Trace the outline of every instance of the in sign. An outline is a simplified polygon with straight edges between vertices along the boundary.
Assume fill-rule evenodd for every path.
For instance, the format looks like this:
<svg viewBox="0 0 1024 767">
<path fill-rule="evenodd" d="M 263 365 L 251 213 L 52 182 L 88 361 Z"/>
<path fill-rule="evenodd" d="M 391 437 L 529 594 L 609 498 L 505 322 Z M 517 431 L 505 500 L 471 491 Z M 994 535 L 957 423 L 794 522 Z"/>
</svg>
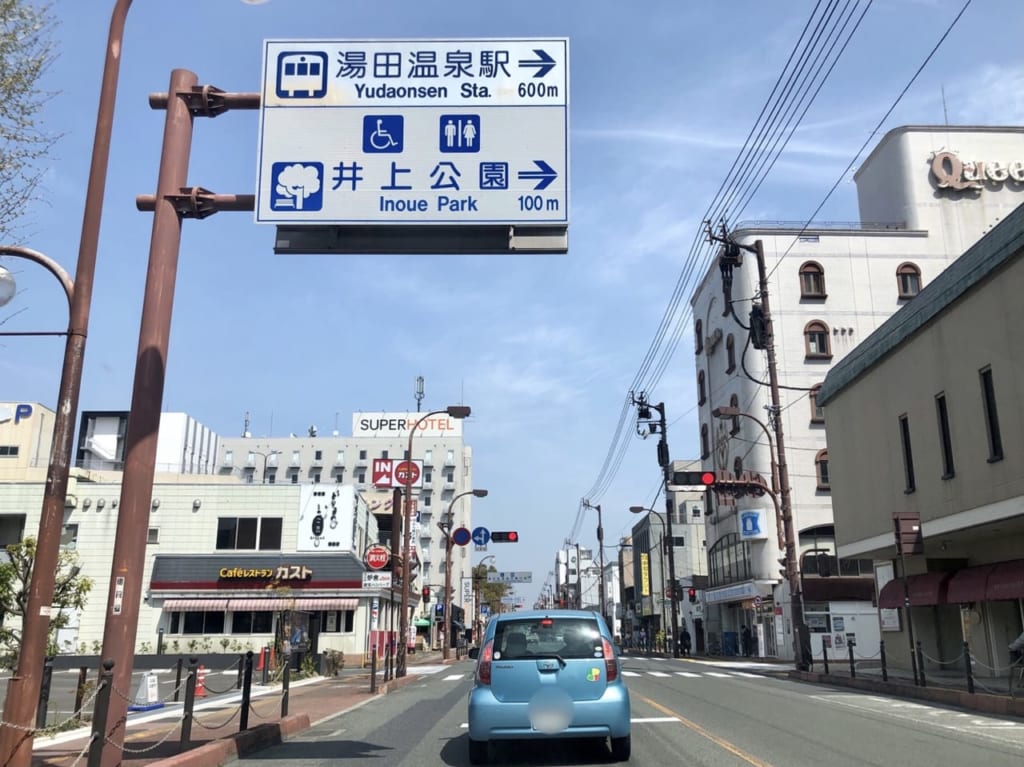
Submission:
<svg viewBox="0 0 1024 767">
<path fill-rule="evenodd" d="M 372 546 L 367 551 L 365 557 L 365 561 L 368 567 L 375 570 L 383 569 L 388 563 L 390 559 L 390 555 L 388 549 L 382 546 Z"/>
</svg>

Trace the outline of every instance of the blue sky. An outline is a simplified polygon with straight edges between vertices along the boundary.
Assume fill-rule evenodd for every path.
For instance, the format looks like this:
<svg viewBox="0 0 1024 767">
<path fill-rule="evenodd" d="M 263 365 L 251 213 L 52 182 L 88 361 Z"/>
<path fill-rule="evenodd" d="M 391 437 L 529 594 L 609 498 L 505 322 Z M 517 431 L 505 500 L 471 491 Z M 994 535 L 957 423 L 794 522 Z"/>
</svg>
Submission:
<svg viewBox="0 0 1024 767">
<path fill-rule="evenodd" d="M 532 600 L 546 576 L 561 540 L 572 533 L 580 499 L 599 477 L 626 394 L 653 338 L 709 202 L 734 160 L 815 4 L 810 0 L 650 1 L 633 5 L 602 0 L 396 1 L 276 0 L 254 6 L 238 0 L 136 0 L 129 14 L 81 399 L 82 409 L 129 408 L 152 217 L 134 210 L 134 195 L 154 190 L 164 114 L 148 108 L 147 94 L 166 89 L 171 68 L 183 66 L 224 91 L 259 91 L 263 38 L 570 38 L 570 252 L 559 256 L 277 256 L 272 252 L 274 227 L 255 225 L 250 214 L 224 213 L 184 226 L 163 410 L 187 412 L 222 434 L 238 434 L 248 410 L 255 434 L 301 432 L 310 424 L 349 433 L 352 410 L 415 410 L 414 380 L 425 376 L 427 408 L 463 401 L 474 409 L 465 433 L 475 452 L 475 484 L 491 493 L 475 505 L 475 522 L 522 533 L 519 546 L 491 547 L 501 570 L 533 570 L 534 586 L 520 591 Z M 961 7 L 963 0 L 877 0 L 778 163 L 741 216 L 748 220 L 807 220 Z M 21 241 L 74 269 L 111 0 L 57 0 L 59 58 L 46 78 L 55 94 L 45 115 L 47 129 L 61 134 L 40 202 L 22 220 Z M 1024 57 L 1011 30 L 1024 28 L 1024 5 L 1017 0 L 976 0 L 884 127 L 943 122 L 943 99 L 951 123 L 1020 124 L 1024 119 Z M 220 192 L 252 193 L 257 159 L 257 113 L 239 112 L 197 120 L 189 182 Z M 34 337 L 0 342 L 0 399 L 55 402 L 63 341 Z M 653 503 L 659 480 L 654 443 L 634 438 L 615 478 L 599 497 L 610 543 L 633 524 L 628 505 Z M 66 326 L 66 308 L 56 280 L 28 263 L 8 261 L 22 292 L 0 315 L 5 330 L 56 330 Z M 689 328 L 651 398 L 667 402 L 673 458 L 695 458 L 698 452 Z M 818 218 L 855 221 L 858 211 L 849 173 Z M 596 515 L 589 511 L 578 540 L 595 546 Z"/>
</svg>

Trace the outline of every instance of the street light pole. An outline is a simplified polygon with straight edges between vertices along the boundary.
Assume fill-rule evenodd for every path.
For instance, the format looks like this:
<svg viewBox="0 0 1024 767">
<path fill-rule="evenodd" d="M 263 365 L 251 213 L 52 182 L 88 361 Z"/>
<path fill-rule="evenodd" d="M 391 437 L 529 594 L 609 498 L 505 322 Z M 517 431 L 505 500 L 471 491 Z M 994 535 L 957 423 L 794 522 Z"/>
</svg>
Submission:
<svg viewBox="0 0 1024 767">
<path fill-rule="evenodd" d="M 399 645 L 397 651 L 395 678 L 406 676 L 406 661 L 409 623 L 410 575 L 410 541 L 411 533 L 410 516 L 413 478 L 411 470 L 405 473 L 404 490 L 404 507 L 402 511 L 403 542 L 402 555 L 402 580 L 399 629 Z M 405 460 L 411 462 L 414 436 L 420 425 L 433 416 L 446 415 L 452 418 L 466 419 L 471 413 L 471 407 L 452 405 L 443 410 L 437 410 L 426 413 L 418 419 L 409 431 L 408 443 Z"/>
<path fill-rule="evenodd" d="M 453 522 L 452 513 L 455 502 L 459 499 L 468 495 L 481 498 L 486 497 L 489 492 L 485 489 L 473 489 L 457 494 L 450 500 L 444 519 L 438 524 L 445 538 L 445 558 L 444 609 L 443 620 L 444 633 L 442 639 L 442 651 L 444 660 L 448 660 L 450 656 L 451 609 L 452 596 L 450 596 L 451 588 L 451 559 L 452 545 L 451 530 Z"/>
<path fill-rule="evenodd" d="M 661 528 L 659 540 L 659 554 L 660 568 L 662 576 L 662 622 L 664 623 L 665 570 L 664 555 L 666 535 L 666 525 L 665 520 L 657 511 L 641 506 L 630 506 L 629 509 L 631 513 L 637 514 L 647 512 L 654 515 L 659 521 Z M 674 647 L 678 640 L 674 636 L 672 642 Z M 675 604 L 675 596 L 673 588 L 672 602 Z"/>
<path fill-rule="evenodd" d="M 23 625 L 21 649 L 14 674 L 8 683 L 0 728 L 0 763 L 8 767 L 29 767 L 32 758 L 33 728 L 41 685 L 60 541 L 81 383 L 107 174 L 124 27 L 131 0 L 116 0 L 110 23 L 84 209 L 74 287 L 70 295 L 70 318 L 58 393 L 51 451 L 39 525 L 36 556 L 30 581 Z"/>
<path fill-rule="evenodd" d="M 605 571 L 602 513 L 600 504 L 592 505 L 585 499 L 581 502 L 585 508 L 596 509 L 598 516 L 597 538 L 598 542 L 600 575 L 599 580 L 601 593 L 600 604 L 600 612 L 606 623 L 610 629 L 612 624 L 609 620 L 606 610 L 606 594 Z"/>
</svg>

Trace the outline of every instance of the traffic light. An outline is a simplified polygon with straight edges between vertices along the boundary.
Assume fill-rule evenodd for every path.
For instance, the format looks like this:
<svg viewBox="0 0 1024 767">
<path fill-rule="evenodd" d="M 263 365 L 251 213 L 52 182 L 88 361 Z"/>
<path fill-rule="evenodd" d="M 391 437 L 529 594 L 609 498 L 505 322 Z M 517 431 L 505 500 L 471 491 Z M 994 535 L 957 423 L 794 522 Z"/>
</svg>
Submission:
<svg viewBox="0 0 1024 767">
<path fill-rule="evenodd" d="M 428 586 L 424 586 L 421 591 L 422 599 L 424 605 L 428 604 L 430 600 L 431 594 L 430 588 Z"/>
<path fill-rule="evenodd" d="M 671 484 L 677 486 L 697 486 L 712 487 L 716 481 L 716 475 L 714 471 L 699 470 L 695 471 L 673 471 Z"/>
<path fill-rule="evenodd" d="M 696 603 L 697 599 L 697 594 L 696 589 L 692 587 L 688 589 L 688 598 L 690 603 Z"/>
<path fill-rule="evenodd" d="M 514 531 L 493 531 L 490 535 L 490 540 L 495 543 L 500 542 L 507 542 L 518 543 L 518 532 Z"/>
</svg>

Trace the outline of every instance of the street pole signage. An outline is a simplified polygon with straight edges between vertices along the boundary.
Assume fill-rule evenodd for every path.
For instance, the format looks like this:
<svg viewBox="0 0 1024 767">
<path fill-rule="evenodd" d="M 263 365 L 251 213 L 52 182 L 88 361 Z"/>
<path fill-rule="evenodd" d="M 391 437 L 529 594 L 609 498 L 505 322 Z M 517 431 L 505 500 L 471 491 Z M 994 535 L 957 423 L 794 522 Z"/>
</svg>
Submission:
<svg viewBox="0 0 1024 767">
<path fill-rule="evenodd" d="M 532 572 L 528 571 L 508 571 L 506 572 L 488 572 L 487 577 L 487 583 L 532 583 Z"/>
<path fill-rule="evenodd" d="M 362 589 L 387 589 L 392 587 L 392 573 L 389 571 L 367 571 L 362 574 Z"/>
<path fill-rule="evenodd" d="M 482 526 L 478 526 L 472 530 L 472 540 L 477 547 L 477 550 L 481 550 L 480 546 L 485 548 L 490 539 L 490 532 L 488 528 Z"/>
<path fill-rule="evenodd" d="M 338 225 L 409 224 L 495 224 L 564 225 L 568 223 L 568 39 L 538 39 L 376 40 L 272 40 L 264 41 L 256 211 L 257 223 Z"/>
</svg>

